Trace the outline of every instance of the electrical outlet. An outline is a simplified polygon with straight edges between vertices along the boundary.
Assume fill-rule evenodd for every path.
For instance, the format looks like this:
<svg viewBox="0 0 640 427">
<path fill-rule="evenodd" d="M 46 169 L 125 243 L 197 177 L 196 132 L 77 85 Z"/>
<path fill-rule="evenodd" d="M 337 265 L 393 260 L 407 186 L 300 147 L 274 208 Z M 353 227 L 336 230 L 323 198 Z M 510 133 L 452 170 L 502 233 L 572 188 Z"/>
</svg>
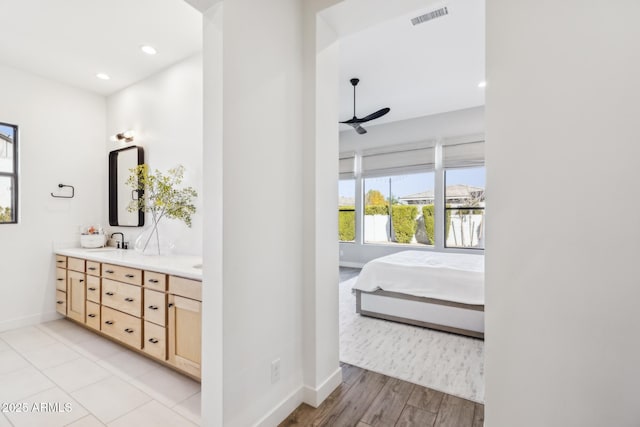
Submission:
<svg viewBox="0 0 640 427">
<path fill-rule="evenodd" d="M 274 384 L 280 380 L 281 374 L 281 361 L 279 358 L 272 361 L 271 366 L 271 383 Z"/>
</svg>

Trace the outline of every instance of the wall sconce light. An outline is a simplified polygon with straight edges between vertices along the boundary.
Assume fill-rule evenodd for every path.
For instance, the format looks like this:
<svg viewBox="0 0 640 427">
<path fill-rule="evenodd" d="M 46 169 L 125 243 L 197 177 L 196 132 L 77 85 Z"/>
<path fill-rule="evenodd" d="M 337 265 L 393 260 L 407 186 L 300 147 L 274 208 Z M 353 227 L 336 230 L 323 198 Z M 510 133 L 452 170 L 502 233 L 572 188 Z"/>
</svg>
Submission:
<svg viewBox="0 0 640 427">
<path fill-rule="evenodd" d="M 130 130 L 120 133 L 116 134 L 116 140 L 119 141 L 123 141 L 127 143 L 133 142 L 134 138 L 134 132 Z"/>
</svg>

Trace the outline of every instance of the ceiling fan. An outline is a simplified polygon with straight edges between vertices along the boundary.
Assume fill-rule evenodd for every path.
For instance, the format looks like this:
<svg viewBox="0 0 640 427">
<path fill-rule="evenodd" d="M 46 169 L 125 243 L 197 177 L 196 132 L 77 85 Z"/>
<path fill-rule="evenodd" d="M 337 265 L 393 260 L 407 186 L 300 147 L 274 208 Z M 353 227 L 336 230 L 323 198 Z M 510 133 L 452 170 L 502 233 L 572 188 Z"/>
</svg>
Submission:
<svg viewBox="0 0 640 427">
<path fill-rule="evenodd" d="M 359 83 L 359 78 L 352 78 L 350 81 L 353 87 L 354 95 L 354 114 L 352 119 L 345 121 L 340 122 L 340 123 L 349 125 L 355 129 L 358 134 L 364 134 L 368 132 L 361 125 L 361 124 L 377 119 L 387 114 L 390 110 L 390 108 L 384 108 L 377 111 L 369 115 L 362 118 L 357 118 L 355 110 L 356 110 L 356 95 L 355 93 L 357 84 Z"/>
</svg>

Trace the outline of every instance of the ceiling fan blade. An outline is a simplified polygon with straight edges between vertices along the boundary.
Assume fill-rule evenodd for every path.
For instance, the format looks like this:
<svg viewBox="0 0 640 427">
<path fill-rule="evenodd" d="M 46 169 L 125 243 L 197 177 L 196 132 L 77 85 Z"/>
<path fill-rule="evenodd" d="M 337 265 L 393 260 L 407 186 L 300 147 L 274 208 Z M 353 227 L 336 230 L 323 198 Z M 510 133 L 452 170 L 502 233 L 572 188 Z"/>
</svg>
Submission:
<svg viewBox="0 0 640 427">
<path fill-rule="evenodd" d="M 383 108 L 371 114 L 360 119 L 357 119 L 357 123 L 362 123 L 376 119 L 381 117 L 385 115 L 390 112 L 390 108 Z"/>
<path fill-rule="evenodd" d="M 360 123 L 360 120 L 362 119 L 358 119 L 358 118 L 354 116 L 352 119 L 346 121 L 338 122 L 342 124 L 346 124 L 350 125 Z"/>
<path fill-rule="evenodd" d="M 362 135 L 367 133 L 367 130 L 363 128 L 363 127 L 356 123 L 352 125 L 358 134 Z"/>
</svg>

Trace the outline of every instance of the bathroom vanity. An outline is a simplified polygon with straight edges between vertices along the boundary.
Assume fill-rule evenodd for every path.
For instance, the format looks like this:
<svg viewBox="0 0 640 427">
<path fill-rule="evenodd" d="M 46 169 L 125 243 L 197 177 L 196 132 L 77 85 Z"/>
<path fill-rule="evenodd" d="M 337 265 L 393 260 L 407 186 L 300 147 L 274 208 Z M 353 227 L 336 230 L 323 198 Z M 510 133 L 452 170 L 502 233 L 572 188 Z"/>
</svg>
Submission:
<svg viewBox="0 0 640 427">
<path fill-rule="evenodd" d="M 202 283 L 201 258 L 192 256 L 144 256 L 133 251 L 119 250 L 64 249 L 55 251 L 56 275 L 56 308 L 59 313 L 93 331 L 139 352 L 191 377 L 199 380 L 201 375 L 201 337 Z"/>
</svg>

